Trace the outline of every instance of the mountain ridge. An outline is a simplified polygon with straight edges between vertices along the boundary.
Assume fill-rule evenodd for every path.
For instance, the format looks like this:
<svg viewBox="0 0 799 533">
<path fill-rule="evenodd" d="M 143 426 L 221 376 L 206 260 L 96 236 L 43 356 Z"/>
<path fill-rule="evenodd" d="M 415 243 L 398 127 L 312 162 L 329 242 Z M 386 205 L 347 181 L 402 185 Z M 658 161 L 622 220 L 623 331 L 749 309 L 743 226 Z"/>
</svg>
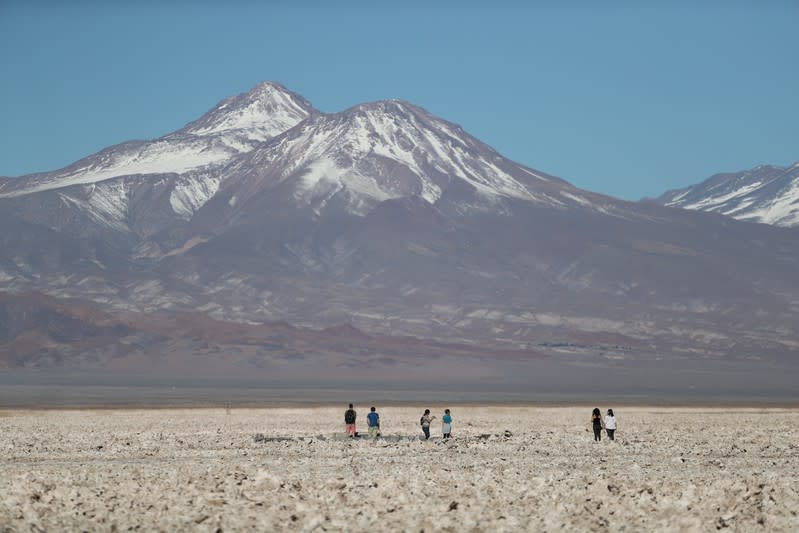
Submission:
<svg viewBox="0 0 799 533">
<path fill-rule="evenodd" d="M 14 195 L 0 193 L 0 292 L 11 294 L 33 292 L 50 298 L 88 300 L 110 315 L 201 316 L 228 324 L 287 323 L 324 332 L 333 339 L 344 323 L 376 339 L 360 350 L 355 340 L 337 352 L 335 365 L 351 369 L 360 362 L 390 373 L 406 349 L 407 369 L 439 364 L 437 357 L 426 361 L 413 357 L 411 343 L 396 351 L 397 338 L 416 338 L 425 343 L 475 347 L 468 357 L 469 372 L 487 372 L 493 361 L 477 355 L 531 350 L 565 366 L 640 364 L 666 359 L 676 365 L 701 365 L 715 360 L 794 369 L 799 349 L 799 338 L 791 326 L 799 320 L 799 244 L 789 230 L 742 222 L 718 215 L 621 200 L 580 189 L 563 180 L 509 160 L 456 125 L 402 100 L 381 100 L 332 114 L 312 111 L 300 121 L 213 166 L 194 166 L 180 173 L 126 174 L 90 183 L 75 183 L 72 176 L 52 175 L 51 188 L 27 189 L 24 178 Z M 322 355 L 238 345 L 227 337 L 210 350 L 182 325 L 173 337 L 132 334 L 130 342 L 114 348 L 129 365 L 143 365 L 176 350 L 185 364 L 195 350 L 208 365 L 226 365 L 220 351 L 241 349 L 236 368 L 310 375 Z M 22 365 L 92 365 L 77 341 L 47 348 L 53 357 L 39 360 L 31 355 L 51 341 L 37 332 L 36 344 L 27 344 L 25 355 L 10 358 Z M 186 127 L 219 124 L 213 109 Z M 262 91 L 279 90 L 267 83 Z M 102 357 L 96 365 L 112 364 Z"/>
<path fill-rule="evenodd" d="M 737 219 L 787 227 L 799 227 L 799 161 L 788 166 L 762 165 L 743 171 L 716 174 L 698 184 L 665 192 L 653 201 L 667 206 L 720 213 Z"/>
<path fill-rule="evenodd" d="M 223 165 L 238 154 L 247 152 L 259 144 L 279 134 L 317 111 L 303 98 L 273 82 L 263 82 L 249 91 L 221 101 L 215 108 L 177 130 L 152 140 L 130 140 L 111 146 L 55 171 L 31 174 L 9 179 L 0 191 L 0 197 L 18 196 L 71 185 L 86 185 L 124 176 L 174 174 L 183 174 L 207 167 L 215 167 Z M 289 107 L 288 101 L 294 108 L 290 110 L 280 109 Z"/>
</svg>

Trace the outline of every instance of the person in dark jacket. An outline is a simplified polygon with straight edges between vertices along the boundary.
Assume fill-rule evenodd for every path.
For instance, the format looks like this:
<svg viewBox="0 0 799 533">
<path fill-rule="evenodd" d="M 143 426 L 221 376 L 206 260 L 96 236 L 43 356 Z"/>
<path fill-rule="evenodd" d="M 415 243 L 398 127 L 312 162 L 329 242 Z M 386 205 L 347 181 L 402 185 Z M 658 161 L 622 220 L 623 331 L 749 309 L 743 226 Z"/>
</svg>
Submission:
<svg viewBox="0 0 799 533">
<path fill-rule="evenodd" d="M 591 421 L 592 426 L 594 434 L 594 441 L 601 441 L 601 434 L 603 427 L 602 416 L 599 408 L 594 408 L 592 412 Z"/>
<path fill-rule="evenodd" d="M 344 419 L 345 425 L 345 431 L 346 435 L 354 439 L 356 436 L 356 420 L 357 414 L 353 407 L 353 404 L 350 403 L 347 411 L 345 411 Z"/>
</svg>

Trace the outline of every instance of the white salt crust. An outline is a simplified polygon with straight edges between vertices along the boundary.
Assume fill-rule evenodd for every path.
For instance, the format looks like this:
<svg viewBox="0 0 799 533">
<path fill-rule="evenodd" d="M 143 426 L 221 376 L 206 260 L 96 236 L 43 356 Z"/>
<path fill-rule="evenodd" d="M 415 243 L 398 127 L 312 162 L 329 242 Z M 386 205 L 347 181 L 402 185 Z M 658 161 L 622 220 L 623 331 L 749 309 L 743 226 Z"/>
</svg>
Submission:
<svg viewBox="0 0 799 533">
<path fill-rule="evenodd" d="M 619 429 L 616 442 L 594 443 L 588 427 L 590 408 L 472 407 L 452 405 L 453 439 L 449 441 L 351 442 L 330 439 L 343 429 L 343 407 L 259 409 L 0 411 L 0 531 L 101 531 L 137 529 L 148 531 L 421 531 L 713 531 L 726 528 L 736 531 L 795 531 L 799 526 L 799 410 L 636 408 L 615 406 Z M 386 434 L 418 436 L 421 406 L 379 408 Z M 295 440 L 254 442 L 255 433 Z M 438 436 L 443 408 L 430 406 L 439 419 L 434 422 L 433 435 Z M 361 425 L 368 406 L 357 406 Z"/>
</svg>

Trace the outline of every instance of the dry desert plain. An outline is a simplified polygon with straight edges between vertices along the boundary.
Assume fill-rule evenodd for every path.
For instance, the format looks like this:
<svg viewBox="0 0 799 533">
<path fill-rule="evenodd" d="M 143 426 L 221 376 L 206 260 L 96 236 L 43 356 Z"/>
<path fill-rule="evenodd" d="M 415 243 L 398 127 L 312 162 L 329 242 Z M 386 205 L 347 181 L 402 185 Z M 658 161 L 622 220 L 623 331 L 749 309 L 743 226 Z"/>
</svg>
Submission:
<svg viewBox="0 0 799 533">
<path fill-rule="evenodd" d="M 453 440 L 418 441 L 420 407 L 397 406 L 380 409 L 385 434 L 410 437 L 396 441 L 343 441 L 333 438 L 341 429 L 344 406 L 247 409 L 12 410 L 0 412 L 0 531 L 380 531 L 798 531 L 799 523 L 799 409 L 616 407 L 619 428 L 616 442 L 593 443 L 587 407 L 453 406 Z M 362 424 L 368 406 L 357 406 Z M 268 439 L 256 443 L 257 432 Z"/>
</svg>

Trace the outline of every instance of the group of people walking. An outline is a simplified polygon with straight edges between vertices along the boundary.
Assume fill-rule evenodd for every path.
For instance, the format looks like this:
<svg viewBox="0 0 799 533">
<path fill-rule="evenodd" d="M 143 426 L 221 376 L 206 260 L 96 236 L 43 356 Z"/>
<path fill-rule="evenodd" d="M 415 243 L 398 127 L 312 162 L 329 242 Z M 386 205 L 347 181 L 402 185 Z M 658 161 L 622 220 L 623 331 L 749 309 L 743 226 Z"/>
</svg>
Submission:
<svg viewBox="0 0 799 533">
<path fill-rule="evenodd" d="M 380 417 L 373 405 L 366 417 L 369 437 L 373 439 L 381 436 L 380 423 Z M 345 426 L 345 433 L 348 437 L 353 438 L 357 437 L 356 425 L 357 413 L 354 408 L 353 404 L 349 404 L 349 408 L 345 412 L 344 418 Z M 433 421 L 437 418 L 433 415 L 431 415 L 430 409 L 426 409 L 420 419 L 420 424 L 425 440 L 430 439 L 430 427 Z M 450 409 L 445 409 L 442 418 L 442 435 L 445 440 L 451 437 L 452 419 Z"/>
<path fill-rule="evenodd" d="M 608 409 L 607 413 L 603 419 L 599 408 L 594 408 L 592 412 L 591 421 L 594 434 L 594 441 L 600 441 L 603 428 L 607 433 L 609 440 L 614 440 L 614 437 L 617 426 L 615 417 L 612 409 Z"/>
<path fill-rule="evenodd" d="M 617 427 L 616 418 L 612 409 L 608 409 L 603 419 L 599 408 L 594 408 L 591 417 L 591 424 L 594 435 L 594 441 L 601 441 L 602 431 L 606 431 L 609 440 L 614 440 Z M 381 436 L 380 417 L 373 405 L 366 417 L 369 438 L 374 439 Z M 357 437 L 356 424 L 357 414 L 352 403 L 349 407 L 345 412 L 344 418 L 345 426 L 345 434 L 353 439 Z M 430 439 L 430 428 L 436 416 L 432 415 L 430 409 L 425 409 L 420 419 L 420 426 L 425 440 Z M 442 438 L 446 439 L 450 438 L 453 420 L 449 409 L 445 409 L 441 421 Z"/>
</svg>

